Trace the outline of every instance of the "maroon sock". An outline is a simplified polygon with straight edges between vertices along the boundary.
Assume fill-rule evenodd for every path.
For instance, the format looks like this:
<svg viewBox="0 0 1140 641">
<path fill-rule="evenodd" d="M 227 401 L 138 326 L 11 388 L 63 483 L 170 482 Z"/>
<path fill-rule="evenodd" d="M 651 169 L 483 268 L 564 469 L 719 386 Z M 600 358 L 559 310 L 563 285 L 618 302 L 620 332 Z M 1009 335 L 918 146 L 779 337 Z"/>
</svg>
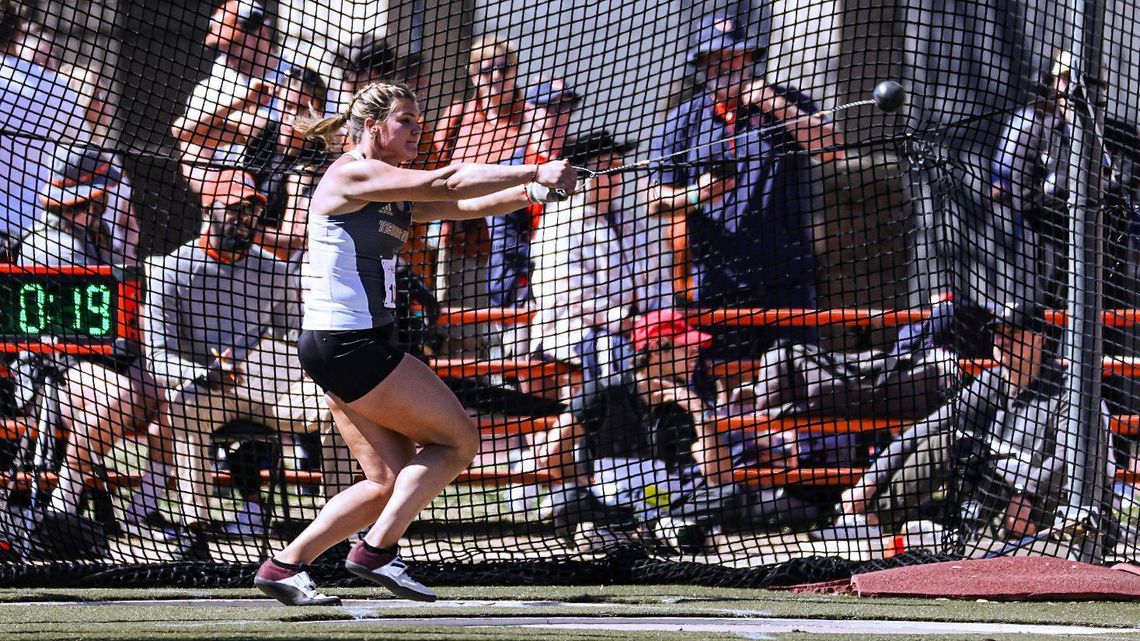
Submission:
<svg viewBox="0 0 1140 641">
<path fill-rule="evenodd" d="M 262 564 L 257 572 L 257 576 L 263 579 L 274 581 L 278 581 L 290 578 L 303 570 L 303 566 L 281 562 L 271 557 Z"/>
<path fill-rule="evenodd" d="M 368 544 L 363 539 L 353 547 L 348 556 L 347 560 L 370 569 L 374 569 L 385 565 L 398 556 L 398 546 L 392 546 L 388 548 L 377 548 Z"/>
</svg>

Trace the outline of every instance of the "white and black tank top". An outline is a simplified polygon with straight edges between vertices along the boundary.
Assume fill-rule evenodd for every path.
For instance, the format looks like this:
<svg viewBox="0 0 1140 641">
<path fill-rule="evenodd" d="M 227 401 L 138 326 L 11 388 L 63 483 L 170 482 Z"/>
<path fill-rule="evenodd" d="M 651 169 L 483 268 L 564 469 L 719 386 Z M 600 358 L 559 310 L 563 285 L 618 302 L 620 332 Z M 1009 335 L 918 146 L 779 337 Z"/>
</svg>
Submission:
<svg viewBox="0 0 1140 641">
<path fill-rule="evenodd" d="M 407 240 L 411 219 L 411 202 L 389 203 L 373 202 L 352 213 L 332 216 L 310 214 L 308 222 L 308 264 L 304 277 L 306 290 L 303 329 L 328 331 L 370 329 L 394 322 L 396 258 L 398 252 Z M 363 160 L 362 154 L 354 149 L 347 154 L 358 160 Z"/>
</svg>

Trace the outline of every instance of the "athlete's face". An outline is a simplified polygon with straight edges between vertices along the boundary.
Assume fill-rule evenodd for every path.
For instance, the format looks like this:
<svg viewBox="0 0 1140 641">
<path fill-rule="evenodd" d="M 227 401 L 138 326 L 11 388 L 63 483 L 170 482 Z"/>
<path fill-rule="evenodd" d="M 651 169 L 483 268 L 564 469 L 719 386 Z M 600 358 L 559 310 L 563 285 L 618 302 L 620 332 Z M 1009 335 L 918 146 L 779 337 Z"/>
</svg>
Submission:
<svg viewBox="0 0 1140 641">
<path fill-rule="evenodd" d="M 382 121 L 366 120 L 365 126 L 373 132 L 373 140 L 379 158 L 392 164 L 400 164 L 415 159 L 419 153 L 419 143 L 424 129 L 420 123 L 421 115 L 418 105 L 414 101 L 403 99 L 398 101 L 387 118 Z"/>
</svg>

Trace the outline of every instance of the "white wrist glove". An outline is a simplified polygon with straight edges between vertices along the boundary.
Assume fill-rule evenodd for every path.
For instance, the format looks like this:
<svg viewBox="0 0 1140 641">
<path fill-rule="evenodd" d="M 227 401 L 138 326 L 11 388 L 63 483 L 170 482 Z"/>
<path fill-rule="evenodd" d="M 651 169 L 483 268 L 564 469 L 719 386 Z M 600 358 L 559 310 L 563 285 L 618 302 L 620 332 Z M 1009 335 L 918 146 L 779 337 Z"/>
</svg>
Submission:
<svg viewBox="0 0 1140 641">
<path fill-rule="evenodd" d="M 527 183 L 526 189 L 529 199 L 535 202 L 544 203 L 562 201 L 568 199 L 568 194 L 561 190 L 554 190 L 535 182 Z"/>
</svg>

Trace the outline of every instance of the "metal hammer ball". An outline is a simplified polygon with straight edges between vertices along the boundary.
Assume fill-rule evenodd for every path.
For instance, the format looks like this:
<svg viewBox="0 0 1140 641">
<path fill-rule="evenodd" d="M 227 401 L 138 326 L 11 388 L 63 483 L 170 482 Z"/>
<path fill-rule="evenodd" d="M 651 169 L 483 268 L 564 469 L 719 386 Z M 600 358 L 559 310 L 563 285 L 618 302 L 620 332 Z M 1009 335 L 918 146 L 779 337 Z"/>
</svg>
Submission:
<svg viewBox="0 0 1140 641">
<path fill-rule="evenodd" d="M 900 84 L 894 81 L 888 80 L 881 82 L 875 86 L 872 93 L 872 97 L 877 106 L 884 112 L 888 113 L 892 113 L 896 112 L 906 104 L 906 91 Z"/>
</svg>

